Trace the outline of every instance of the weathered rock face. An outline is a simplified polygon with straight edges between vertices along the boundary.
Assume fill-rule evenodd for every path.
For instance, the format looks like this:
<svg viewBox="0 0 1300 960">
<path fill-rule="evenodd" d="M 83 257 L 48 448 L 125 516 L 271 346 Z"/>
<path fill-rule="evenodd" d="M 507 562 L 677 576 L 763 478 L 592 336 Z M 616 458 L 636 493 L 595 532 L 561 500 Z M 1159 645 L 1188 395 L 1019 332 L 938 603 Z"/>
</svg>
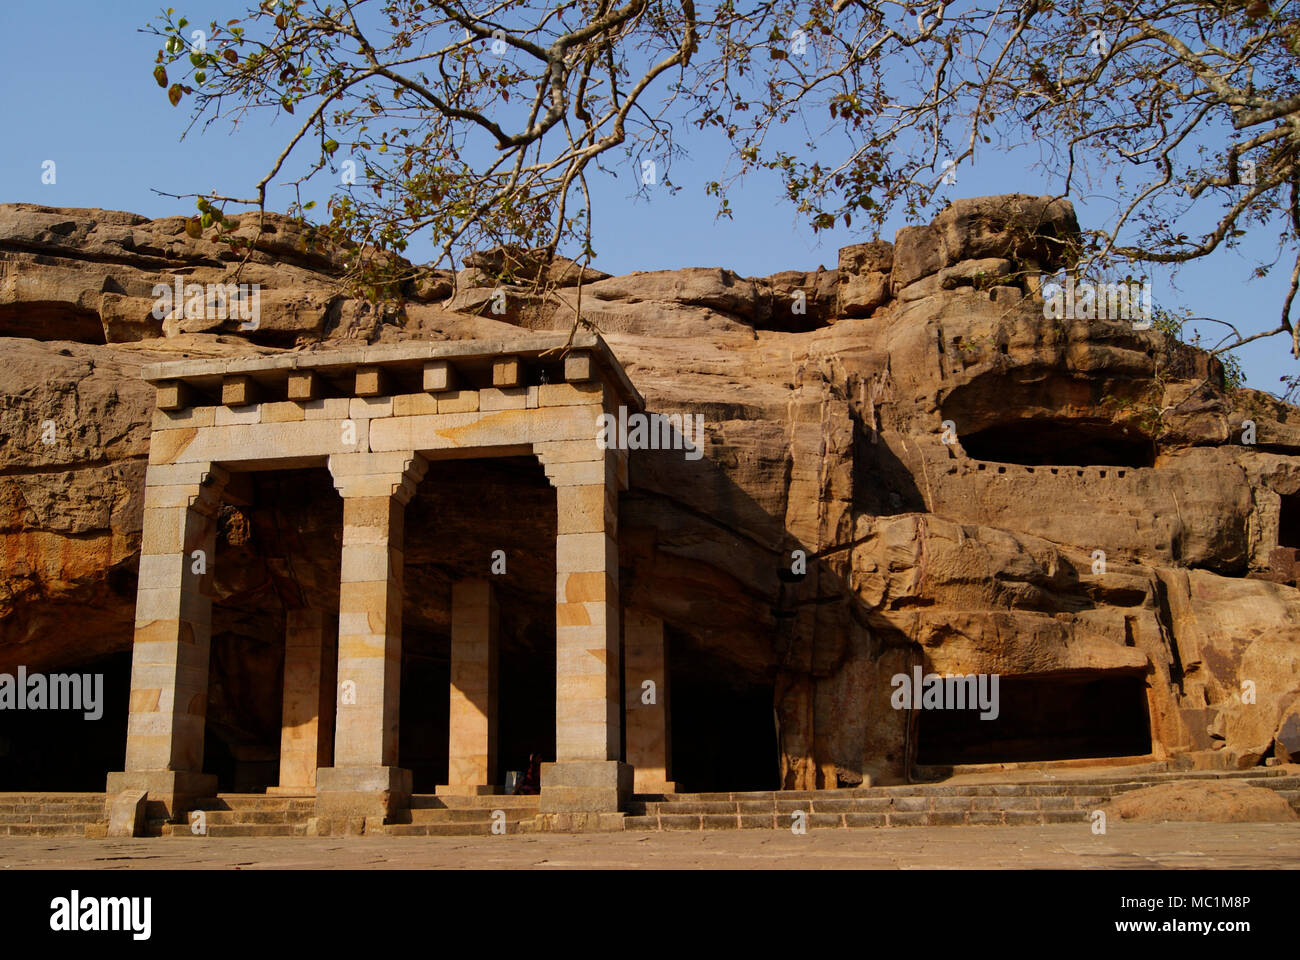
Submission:
<svg viewBox="0 0 1300 960">
<path fill-rule="evenodd" d="M 0 668 L 57 669 L 130 649 L 143 482 L 154 400 L 137 367 L 159 359 L 327 349 L 340 342 L 506 337 L 571 326 L 577 309 L 604 334 L 654 412 L 702 414 L 708 442 L 702 460 L 667 451 L 635 452 L 620 518 L 624 603 L 662 617 L 670 629 L 677 778 L 686 788 L 819 788 L 901 777 L 911 765 L 1149 753 L 1202 765 L 1243 766 L 1300 755 L 1300 432 L 1295 410 L 1253 391 L 1224 392 L 1220 367 L 1203 353 L 1125 321 L 1047 321 L 1035 277 L 1071 263 L 1078 227 L 1067 202 L 1018 196 L 959 200 L 928 224 L 842 250 L 837 269 L 748 279 L 718 268 L 608 276 L 567 262 L 540 265 L 520 251 L 493 251 L 411 288 L 403 311 L 380 312 L 339 290 L 340 259 L 303 248 L 298 226 L 277 217 L 239 280 L 263 285 L 258 327 L 154 317 L 155 284 L 226 283 L 238 258 L 226 247 L 186 236 L 182 218 L 0 205 L 0 328 L 6 353 L 0 421 Z M 339 502 L 325 476 L 259 475 L 228 504 L 218 545 L 210 729 L 214 755 L 245 776 L 275 761 L 284 609 L 307 596 L 328 607 L 337 592 Z M 408 512 L 405 709 L 435 724 L 445 699 L 449 585 L 494 548 L 533 558 L 550 554 L 555 495 L 524 462 L 433 470 Z M 503 664 L 506 740 L 535 744 L 548 723 L 553 576 L 531 561 L 509 579 Z M 999 720 L 895 708 L 893 679 L 918 667 L 925 673 L 997 674 L 1002 680 Z M 436 755 L 437 732 L 403 729 L 404 759 Z"/>
</svg>

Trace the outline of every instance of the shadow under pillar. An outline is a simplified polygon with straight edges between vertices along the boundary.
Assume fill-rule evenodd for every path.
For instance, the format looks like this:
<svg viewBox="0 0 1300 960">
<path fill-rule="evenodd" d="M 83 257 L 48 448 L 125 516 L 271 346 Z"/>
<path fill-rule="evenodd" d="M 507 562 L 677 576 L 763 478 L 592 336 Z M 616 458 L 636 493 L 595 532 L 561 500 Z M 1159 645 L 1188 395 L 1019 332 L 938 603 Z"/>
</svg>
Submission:
<svg viewBox="0 0 1300 960">
<path fill-rule="evenodd" d="M 179 819 L 199 799 L 216 795 L 217 776 L 203 773 L 203 762 L 211 631 L 211 585 L 218 512 L 229 474 L 215 464 L 152 465 L 147 468 L 138 588 L 135 617 L 125 770 L 108 774 L 106 791 L 110 797 L 125 791 L 145 790 L 149 802 L 161 805 L 168 819 Z"/>
<path fill-rule="evenodd" d="M 535 449 L 557 494 L 556 705 L 556 762 L 542 764 L 539 809 L 542 814 L 587 814 L 616 813 L 632 791 L 632 767 L 620 761 L 621 722 L 619 601 L 618 492 L 626 486 L 626 451 L 602 450 L 594 440 L 536 444 Z"/>
<path fill-rule="evenodd" d="M 332 455 L 327 464 L 344 502 L 339 614 L 334 765 L 317 770 L 316 811 L 321 818 L 388 818 L 409 806 L 412 772 L 397 767 L 401 662 L 403 579 L 403 528 L 405 507 L 428 466 L 416 453 L 355 454 Z"/>
</svg>

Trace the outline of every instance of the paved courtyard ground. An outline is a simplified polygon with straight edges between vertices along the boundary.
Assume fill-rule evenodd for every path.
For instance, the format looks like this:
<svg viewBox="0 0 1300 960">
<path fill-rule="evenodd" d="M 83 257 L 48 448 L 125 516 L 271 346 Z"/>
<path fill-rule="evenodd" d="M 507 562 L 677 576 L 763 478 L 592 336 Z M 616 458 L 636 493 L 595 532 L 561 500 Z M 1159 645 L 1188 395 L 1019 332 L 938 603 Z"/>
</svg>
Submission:
<svg viewBox="0 0 1300 960">
<path fill-rule="evenodd" d="M 1300 824 L 1165 823 L 1112 825 L 1105 836 L 1092 836 L 1087 824 L 1040 827 L 935 827 L 812 831 L 805 835 L 760 830 L 646 834 L 520 835 L 495 837 L 226 839 L 194 838 L 99 840 L 24 838 L 0 838 L 0 869 L 359 869 L 374 868 L 461 869 L 567 868 L 736 869 L 1300 869 Z"/>
</svg>

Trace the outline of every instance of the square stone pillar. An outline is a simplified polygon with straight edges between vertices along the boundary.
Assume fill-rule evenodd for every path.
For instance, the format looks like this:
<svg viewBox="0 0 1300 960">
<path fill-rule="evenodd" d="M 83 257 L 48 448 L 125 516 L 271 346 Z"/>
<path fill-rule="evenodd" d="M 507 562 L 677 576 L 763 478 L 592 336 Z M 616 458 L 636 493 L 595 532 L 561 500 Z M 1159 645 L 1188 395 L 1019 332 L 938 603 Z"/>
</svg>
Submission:
<svg viewBox="0 0 1300 960">
<path fill-rule="evenodd" d="M 405 508 L 428 464 L 414 453 L 357 453 L 331 455 L 327 463 L 344 503 L 339 619 L 334 765 L 317 770 L 317 815 L 328 818 L 386 817 L 410 804 L 411 773 L 397 767 L 398 748 L 403 580 L 403 525 Z"/>
<path fill-rule="evenodd" d="M 626 610 L 624 616 L 625 704 L 625 739 L 626 761 L 634 767 L 634 792 L 638 794 L 663 794 L 676 792 L 671 777 L 671 735 L 668 672 L 663 623 L 661 619 L 638 610 Z"/>
<path fill-rule="evenodd" d="M 484 579 L 455 583 L 452 593 L 448 783 L 437 787 L 438 794 L 490 794 L 495 792 L 498 737 L 498 648 L 499 612 L 492 584 Z"/>
<path fill-rule="evenodd" d="M 335 678 L 337 658 L 337 617 L 314 608 L 286 610 L 286 623 L 282 710 L 282 728 L 278 786 L 267 791 L 284 795 L 314 794 L 316 786 L 317 769 L 332 766 L 336 695 Z"/>
<path fill-rule="evenodd" d="M 202 773 L 211 628 L 211 579 L 215 556 L 216 520 L 228 474 L 218 466 L 205 464 L 149 465 L 146 475 L 141 552 L 135 620 L 125 771 L 108 774 L 106 790 L 110 796 L 129 790 L 145 790 L 150 801 L 162 804 L 169 818 L 181 817 L 199 798 L 216 795 L 216 777 Z"/>
<path fill-rule="evenodd" d="M 541 813 L 615 813 L 632 790 L 632 769 L 620 761 L 621 715 L 619 637 L 619 560 L 617 528 L 619 490 L 626 485 L 626 451 L 602 450 L 594 440 L 596 420 L 593 415 L 593 440 L 536 444 L 535 449 L 557 494 L 556 763 L 542 765 Z"/>
</svg>

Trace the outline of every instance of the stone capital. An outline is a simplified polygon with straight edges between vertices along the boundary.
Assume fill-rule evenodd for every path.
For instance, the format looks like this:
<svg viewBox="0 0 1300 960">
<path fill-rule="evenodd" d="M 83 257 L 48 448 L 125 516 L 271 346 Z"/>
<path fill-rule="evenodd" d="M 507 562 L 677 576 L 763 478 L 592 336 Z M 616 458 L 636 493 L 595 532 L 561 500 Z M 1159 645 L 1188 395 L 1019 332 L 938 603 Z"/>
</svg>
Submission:
<svg viewBox="0 0 1300 960">
<path fill-rule="evenodd" d="M 408 503 L 427 471 L 428 461 L 417 453 L 412 452 L 334 454 L 328 457 L 327 466 L 333 478 L 335 488 L 344 498 L 355 497 L 392 496 L 403 504 Z"/>
<path fill-rule="evenodd" d="M 555 487 L 603 484 L 620 491 L 628 489 L 628 451 L 624 449 L 602 448 L 594 440 L 537 442 L 532 447 L 551 486 Z"/>
</svg>

